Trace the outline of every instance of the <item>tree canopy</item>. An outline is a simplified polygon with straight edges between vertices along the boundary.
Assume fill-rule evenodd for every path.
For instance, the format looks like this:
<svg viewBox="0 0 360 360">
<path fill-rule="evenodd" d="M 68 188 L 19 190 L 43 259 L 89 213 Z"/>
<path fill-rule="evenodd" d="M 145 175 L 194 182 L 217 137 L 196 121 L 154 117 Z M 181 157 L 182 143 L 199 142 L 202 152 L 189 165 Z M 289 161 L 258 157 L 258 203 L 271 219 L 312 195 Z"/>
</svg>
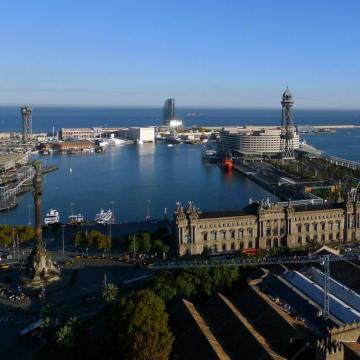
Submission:
<svg viewBox="0 0 360 360">
<path fill-rule="evenodd" d="M 27 226 L 18 226 L 0 225 L 0 246 L 3 247 L 7 247 L 13 244 L 13 239 L 17 240 L 21 243 L 33 240 L 35 237 L 35 232 L 33 227 Z"/>
<path fill-rule="evenodd" d="M 240 281 L 240 275 L 239 268 L 234 266 L 235 267 L 196 268 L 177 271 L 161 271 L 153 278 L 151 286 L 154 292 L 160 296 L 163 300 L 168 301 L 177 296 L 186 298 L 190 298 L 195 295 L 204 296 L 209 296 L 219 291 L 227 291 L 232 288 L 236 281 Z"/>
<path fill-rule="evenodd" d="M 140 232 L 133 235 L 128 235 L 128 252 L 133 254 L 134 250 L 137 253 L 154 254 L 161 255 L 165 253 L 169 252 L 169 246 L 165 244 L 163 240 L 160 237 L 164 238 L 166 236 L 164 234 L 159 232 L 157 233 L 151 234 L 148 232 Z"/>
<path fill-rule="evenodd" d="M 165 310 L 165 304 L 162 299 L 150 290 L 146 289 L 134 292 L 129 296 L 121 300 L 117 307 L 117 316 L 113 319 L 118 322 L 118 336 L 122 358 L 136 360 L 167 360 L 171 351 L 174 338 L 168 326 L 168 316 Z"/>
<path fill-rule="evenodd" d="M 93 228 L 90 232 L 78 231 L 75 235 L 73 241 L 76 247 L 89 247 L 94 249 L 98 249 L 102 250 L 106 249 L 110 249 L 112 244 L 111 237 L 106 235 L 105 235 L 99 231 L 94 229 Z"/>
</svg>

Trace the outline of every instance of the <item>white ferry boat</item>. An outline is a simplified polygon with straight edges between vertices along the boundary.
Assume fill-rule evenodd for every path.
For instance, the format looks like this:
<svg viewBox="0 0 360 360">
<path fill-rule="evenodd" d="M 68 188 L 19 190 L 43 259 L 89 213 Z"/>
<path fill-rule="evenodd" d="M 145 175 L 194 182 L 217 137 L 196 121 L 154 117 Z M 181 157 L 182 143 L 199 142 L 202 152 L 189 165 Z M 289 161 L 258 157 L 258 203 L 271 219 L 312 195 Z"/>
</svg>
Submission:
<svg viewBox="0 0 360 360">
<path fill-rule="evenodd" d="M 80 213 L 78 214 L 73 214 L 69 216 L 68 221 L 69 224 L 72 225 L 80 224 L 84 223 L 84 216 Z"/>
<path fill-rule="evenodd" d="M 54 209 L 50 209 L 50 210 L 46 215 L 45 220 L 44 218 L 45 224 L 46 225 L 47 225 L 59 223 L 60 219 L 60 216 L 59 211 L 58 211 Z"/>
<path fill-rule="evenodd" d="M 112 220 L 113 215 L 111 210 L 103 211 L 105 210 L 101 209 L 100 213 L 96 214 L 95 221 L 96 222 L 100 224 L 107 224 L 111 222 Z"/>
</svg>

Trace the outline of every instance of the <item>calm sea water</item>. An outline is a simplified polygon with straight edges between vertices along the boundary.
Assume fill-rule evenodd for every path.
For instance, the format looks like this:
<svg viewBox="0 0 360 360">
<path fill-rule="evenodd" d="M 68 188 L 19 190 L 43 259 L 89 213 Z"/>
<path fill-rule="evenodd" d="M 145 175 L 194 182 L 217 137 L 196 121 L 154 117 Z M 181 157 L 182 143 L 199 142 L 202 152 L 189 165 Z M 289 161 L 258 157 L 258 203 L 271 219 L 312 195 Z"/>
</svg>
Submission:
<svg viewBox="0 0 360 360">
<path fill-rule="evenodd" d="M 64 127 L 120 126 L 136 126 L 157 125 L 161 123 L 161 108 L 101 108 L 61 107 L 33 107 L 33 131 L 51 131 L 53 126 L 57 129 Z M 279 109 L 260 110 L 256 109 L 230 109 L 210 108 L 206 109 L 188 108 L 177 108 L 177 117 L 183 120 L 186 125 L 207 125 L 211 126 L 257 124 L 262 125 L 270 125 L 281 124 L 281 109 L 279 103 Z M 294 122 L 299 125 L 312 124 L 353 124 L 360 125 L 360 111 L 342 111 L 294 110 Z M 0 107 L 0 131 L 20 131 L 21 125 L 20 111 L 18 107 Z"/>
<path fill-rule="evenodd" d="M 201 210 L 223 210 L 244 207 L 250 199 L 275 198 L 261 187 L 235 172 L 230 177 L 217 166 L 201 162 L 201 146 L 193 145 L 181 145 L 169 147 L 165 144 L 144 144 L 142 145 L 127 145 L 120 148 L 114 148 L 102 154 L 41 157 L 48 164 L 58 165 L 59 170 L 44 176 L 43 207 L 43 214 L 52 207 L 60 210 L 62 221 L 66 221 L 71 212 L 71 202 L 75 212 L 82 212 L 90 221 L 101 208 L 111 208 L 113 200 L 117 222 L 122 222 L 143 220 L 146 215 L 146 205 L 149 199 L 151 218 L 162 218 L 166 207 L 170 217 L 176 201 L 180 201 L 185 204 L 192 199 Z M 154 125 L 160 123 L 161 109 L 51 108 L 35 108 L 33 114 L 33 126 L 35 131 L 50 131 L 53 125 L 57 128 L 64 127 L 108 125 L 109 126 Z M 178 114 L 187 124 L 212 125 L 269 124 L 279 124 L 281 113 L 277 110 L 179 109 Z M 305 135 L 307 142 L 325 151 L 329 154 L 360 161 L 360 128 L 350 130 L 340 130 L 335 134 Z M 296 111 L 296 124 L 360 124 L 360 115 L 356 112 Z M 32 194 L 28 193 L 20 197 L 20 205 L 14 210 L 0 214 L 0 223 L 19 224 L 28 222 L 28 205 L 32 204 Z M 0 108 L 0 131 L 19 130 L 20 118 L 19 109 L 12 107 Z"/>
</svg>

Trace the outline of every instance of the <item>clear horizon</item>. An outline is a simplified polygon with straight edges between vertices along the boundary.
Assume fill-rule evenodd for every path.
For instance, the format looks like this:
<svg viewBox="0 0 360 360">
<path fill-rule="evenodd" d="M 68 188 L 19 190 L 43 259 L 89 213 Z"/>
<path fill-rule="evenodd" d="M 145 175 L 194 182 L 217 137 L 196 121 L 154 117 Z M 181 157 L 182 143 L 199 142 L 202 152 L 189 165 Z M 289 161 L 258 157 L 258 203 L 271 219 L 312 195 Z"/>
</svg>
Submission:
<svg viewBox="0 0 360 360">
<path fill-rule="evenodd" d="M 17 0 L 3 4 L 0 16 L 0 37 L 3 55 L 0 59 L 2 75 L 0 86 L 0 105 L 31 104 L 45 106 L 161 107 L 166 98 L 175 97 L 178 107 L 219 108 L 278 108 L 282 92 L 288 86 L 293 93 L 296 109 L 360 109 L 360 70 L 358 60 L 360 51 L 356 44 L 360 35 L 358 24 L 360 2 L 350 0 L 345 3 L 338 0 L 294 3 L 283 0 L 272 1 L 260 0 L 253 2 L 187 0 L 168 2 L 163 0 L 111 1 L 65 1 L 57 2 Z"/>
<path fill-rule="evenodd" d="M 19 108 L 27 105 L 33 108 L 53 108 L 91 108 L 118 109 L 157 109 L 162 110 L 162 105 L 123 105 L 81 104 L 33 104 L 29 103 L 9 104 L 0 104 L 0 108 Z M 264 111 L 268 110 L 273 111 L 281 111 L 281 104 L 277 107 L 269 107 L 246 106 L 242 107 L 238 106 L 217 106 L 205 105 L 201 106 L 191 105 L 187 106 L 186 105 L 182 106 L 176 106 L 176 110 L 223 110 L 251 110 Z M 326 108 L 322 107 L 294 107 L 293 110 L 296 114 L 296 111 L 320 111 L 318 112 L 327 111 L 344 112 L 348 111 L 351 112 L 360 111 L 360 107 L 349 108 L 333 107 Z"/>
</svg>

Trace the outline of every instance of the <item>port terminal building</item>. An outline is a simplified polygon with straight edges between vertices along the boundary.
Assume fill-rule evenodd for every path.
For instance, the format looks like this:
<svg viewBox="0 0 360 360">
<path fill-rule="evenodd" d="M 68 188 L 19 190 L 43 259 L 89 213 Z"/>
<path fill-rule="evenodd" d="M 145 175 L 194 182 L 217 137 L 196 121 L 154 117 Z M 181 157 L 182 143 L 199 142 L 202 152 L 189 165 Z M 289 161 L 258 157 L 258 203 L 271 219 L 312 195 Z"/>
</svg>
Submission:
<svg viewBox="0 0 360 360">
<path fill-rule="evenodd" d="M 360 240 L 360 201 L 355 201 L 350 197 L 342 202 L 321 204 L 295 205 L 290 203 L 283 205 L 278 203 L 272 204 L 268 202 L 252 203 L 244 209 L 228 211 L 208 212 L 202 212 L 190 202 L 185 210 L 178 202 L 174 214 L 174 236 L 177 246 L 179 256 L 188 255 L 198 255 L 210 252 L 218 252 L 241 251 L 245 249 L 269 249 L 274 247 L 285 246 L 292 248 L 303 246 L 313 242 L 322 244 L 331 243 L 353 242 Z"/>
<path fill-rule="evenodd" d="M 275 156 L 280 154 L 282 150 L 281 147 L 281 137 L 282 131 L 280 127 L 269 127 L 247 126 L 236 128 L 226 129 L 228 128 L 223 128 L 220 133 L 221 145 L 221 150 L 223 154 L 229 153 L 238 154 L 246 154 Z M 293 142 L 294 150 L 298 150 L 300 144 L 299 135 L 294 126 L 293 133 Z"/>
<path fill-rule="evenodd" d="M 83 139 L 89 139 L 99 137 L 103 134 L 105 134 L 116 133 L 122 129 L 122 128 L 115 127 L 109 128 L 96 127 L 93 127 L 89 128 L 61 128 L 59 132 L 59 137 L 61 140 L 65 140 L 70 138 Z"/>
<path fill-rule="evenodd" d="M 90 128 L 61 128 L 59 133 L 59 137 L 61 140 L 74 139 L 91 139 L 98 138 L 103 135 L 106 136 L 110 136 L 110 134 L 114 134 L 114 135 L 128 140 L 144 142 L 154 142 L 155 138 L 155 131 L 154 127 L 139 127 L 121 128 L 115 127 L 109 128 L 95 127 Z"/>
</svg>

